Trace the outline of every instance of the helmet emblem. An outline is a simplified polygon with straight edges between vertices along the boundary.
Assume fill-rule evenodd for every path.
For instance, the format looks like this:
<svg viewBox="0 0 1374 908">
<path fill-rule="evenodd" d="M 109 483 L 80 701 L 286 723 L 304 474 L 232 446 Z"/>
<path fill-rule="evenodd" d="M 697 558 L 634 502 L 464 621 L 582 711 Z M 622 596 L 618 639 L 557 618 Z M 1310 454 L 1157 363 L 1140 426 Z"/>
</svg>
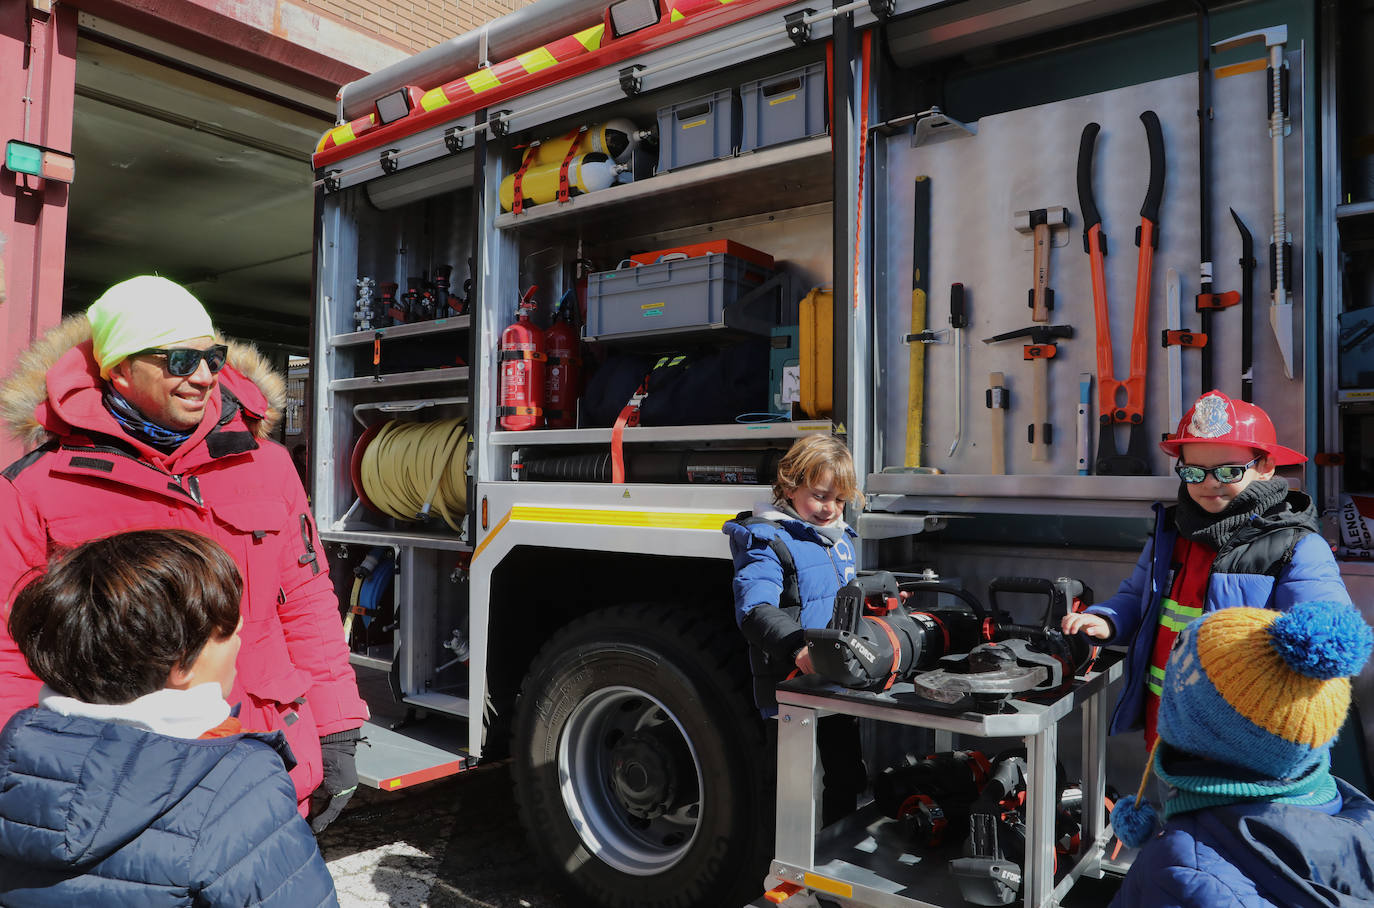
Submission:
<svg viewBox="0 0 1374 908">
<path fill-rule="evenodd" d="M 1228 420 L 1228 412 L 1227 401 L 1218 395 L 1210 394 L 1201 398 L 1195 406 L 1191 422 L 1188 428 L 1188 435 L 1199 438 L 1214 438 L 1228 435 L 1233 429 Z"/>
</svg>

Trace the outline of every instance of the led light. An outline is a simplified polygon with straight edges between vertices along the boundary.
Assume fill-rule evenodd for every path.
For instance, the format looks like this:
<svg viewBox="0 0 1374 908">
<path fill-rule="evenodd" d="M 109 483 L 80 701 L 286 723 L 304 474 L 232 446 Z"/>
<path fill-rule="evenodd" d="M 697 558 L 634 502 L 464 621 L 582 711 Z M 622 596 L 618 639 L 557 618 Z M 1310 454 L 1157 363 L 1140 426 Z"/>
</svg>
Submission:
<svg viewBox="0 0 1374 908">
<path fill-rule="evenodd" d="M 405 91 L 399 90 L 393 93 L 378 99 L 376 105 L 379 117 L 384 125 L 407 116 L 410 110 Z"/>
<path fill-rule="evenodd" d="M 71 184 L 74 178 L 74 158 L 69 154 L 41 146 L 14 140 L 9 140 L 6 146 L 5 167 L 13 172 Z"/>
<path fill-rule="evenodd" d="M 661 17 L 657 0 L 621 0 L 609 6 L 609 16 L 614 37 L 619 38 L 658 23 Z"/>
</svg>

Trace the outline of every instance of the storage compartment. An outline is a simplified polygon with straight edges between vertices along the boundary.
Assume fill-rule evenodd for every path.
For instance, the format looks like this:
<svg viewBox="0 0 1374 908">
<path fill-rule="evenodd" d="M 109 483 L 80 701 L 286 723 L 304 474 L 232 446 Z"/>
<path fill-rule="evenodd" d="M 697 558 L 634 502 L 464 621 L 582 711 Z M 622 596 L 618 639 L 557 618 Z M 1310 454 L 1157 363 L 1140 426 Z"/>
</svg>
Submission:
<svg viewBox="0 0 1374 908">
<path fill-rule="evenodd" d="M 740 126 L 739 100 L 733 89 L 725 89 L 657 110 L 657 118 L 660 147 L 658 171 L 663 172 L 694 164 L 730 156 L 739 144 Z"/>
<path fill-rule="evenodd" d="M 1338 314 L 1338 364 L 1339 386 L 1343 388 L 1374 388 L 1374 307 L 1368 307 Z"/>
<path fill-rule="evenodd" d="M 826 133 L 825 100 L 825 63 L 819 62 L 769 78 L 745 82 L 740 89 L 742 114 L 741 153 Z"/>
<path fill-rule="evenodd" d="M 681 332 L 730 328 L 767 335 L 777 323 L 777 293 L 769 284 L 769 271 L 753 263 L 729 254 L 709 254 L 693 258 L 672 260 L 593 273 L 588 276 L 586 339 L 602 341 Z"/>
</svg>

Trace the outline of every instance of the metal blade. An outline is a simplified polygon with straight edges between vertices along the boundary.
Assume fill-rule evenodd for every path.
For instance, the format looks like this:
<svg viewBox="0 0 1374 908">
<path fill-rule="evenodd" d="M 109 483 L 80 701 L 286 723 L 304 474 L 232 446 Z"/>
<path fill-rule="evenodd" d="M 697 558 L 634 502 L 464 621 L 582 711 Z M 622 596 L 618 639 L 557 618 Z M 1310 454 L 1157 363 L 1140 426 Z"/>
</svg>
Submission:
<svg viewBox="0 0 1374 908">
<path fill-rule="evenodd" d="M 1293 306 L 1290 298 L 1283 301 L 1272 303 L 1269 312 L 1270 324 L 1283 361 L 1285 376 L 1289 379 L 1294 378 L 1293 365 L 1294 352 L 1292 319 L 1293 315 Z"/>
<path fill-rule="evenodd" d="M 1183 416 L 1182 359 L 1182 347 L 1174 345 L 1166 348 L 1167 363 L 1169 420 L 1168 425 L 1171 430 L 1179 424 Z M 1168 330 L 1180 330 L 1182 314 L 1179 276 L 1175 269 L 1171 268 L 1166 271 L 1166 304 L 1167 326 Z"/>
</svg>

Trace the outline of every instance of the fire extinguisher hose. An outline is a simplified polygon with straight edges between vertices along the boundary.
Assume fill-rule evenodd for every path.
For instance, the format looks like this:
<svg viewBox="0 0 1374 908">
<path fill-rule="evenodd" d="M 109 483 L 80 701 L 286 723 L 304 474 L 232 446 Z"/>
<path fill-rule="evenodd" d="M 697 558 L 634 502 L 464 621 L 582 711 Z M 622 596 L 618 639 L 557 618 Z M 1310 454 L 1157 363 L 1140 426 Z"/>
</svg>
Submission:
<svg viewBox="0 0 1374 908">
<path fill-rule="evenodd" d="M 360 474 L 363 495 L 381 512 L 400 520 L 411 521 L 426 519 L 432 510 L 437 512 L 454 531 L 461 531 L 461 522 L 466 513 L 466 466 L 470 436 L 462 419 L 420 423 L 394 420 L 385 424 L 363 452 Z"/>
</svg>

